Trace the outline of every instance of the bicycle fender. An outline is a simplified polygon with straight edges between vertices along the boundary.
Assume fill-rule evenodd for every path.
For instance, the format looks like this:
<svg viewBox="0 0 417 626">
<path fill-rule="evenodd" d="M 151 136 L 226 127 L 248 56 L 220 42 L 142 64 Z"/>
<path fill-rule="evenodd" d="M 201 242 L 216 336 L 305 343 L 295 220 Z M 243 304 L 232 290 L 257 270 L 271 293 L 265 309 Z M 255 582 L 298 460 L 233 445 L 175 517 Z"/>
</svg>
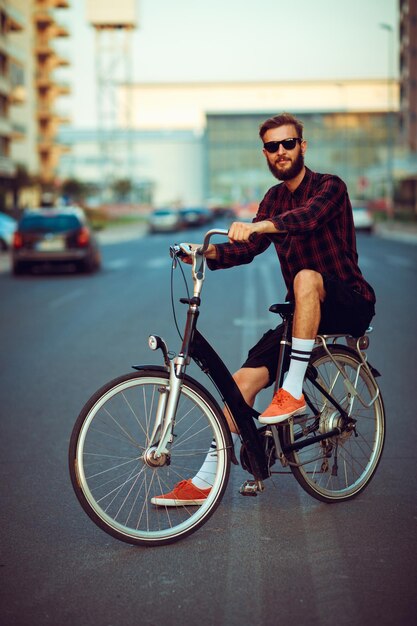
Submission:
<svg viewBox="0 0 417 626">
<path fill-rule="evenodd" d="M 132 365 L 131 368 L 139 371 L 144 370 L 149 370 L 161 372 L 168 372 L 167 368 L 163 366 L 153 364 L 151 365 Z"/>
</svg>

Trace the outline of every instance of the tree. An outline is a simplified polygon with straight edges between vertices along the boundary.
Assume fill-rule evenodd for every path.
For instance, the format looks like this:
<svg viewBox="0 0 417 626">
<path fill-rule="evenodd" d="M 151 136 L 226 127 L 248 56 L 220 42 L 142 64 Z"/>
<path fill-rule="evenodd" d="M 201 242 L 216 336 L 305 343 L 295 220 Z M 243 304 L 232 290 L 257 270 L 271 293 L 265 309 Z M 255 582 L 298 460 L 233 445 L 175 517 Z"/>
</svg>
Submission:
<svg viewBox="0 0 417 626">
<path fill-rule="evenodd" d="M 62 195 L 69 200 L 73 202 L 81 202 L 87 193 L 87 185 L 75 178 L 71 178 L 66 180 L 62 183 L 61 190 Z"/>
<path fill-rule="evenodd" d="M 116 197 L 119 201 L 127 200 L 129 197 L 133 189 L 132 183 L 130 179 L 120 179 L 115 181 L 112 185 L 112 189 Z"/>
</svg>

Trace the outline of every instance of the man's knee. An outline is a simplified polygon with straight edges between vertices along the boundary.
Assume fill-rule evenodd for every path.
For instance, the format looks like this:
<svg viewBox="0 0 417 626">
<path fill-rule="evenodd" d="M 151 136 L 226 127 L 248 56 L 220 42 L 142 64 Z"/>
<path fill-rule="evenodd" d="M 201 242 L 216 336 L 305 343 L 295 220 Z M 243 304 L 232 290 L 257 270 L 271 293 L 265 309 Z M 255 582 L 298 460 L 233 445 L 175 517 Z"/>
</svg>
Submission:
<svg viewBox="0 0 417 626">
<path fill-rule="evenodd" d="M 249 368 L 243 367 L 233 374 L 233 377 L 243 396 L 247 400 L 252 398 L 257 395 L 257 393 L 267 385 L 269 381 L 269 373 L 267 367 L 261 366 L 263 367 Z"/>
<path fill-rule="evenodd" d="M 313 295 L 318 294 L 321 301 L 323 301 L 325 297 L 324 283 L 322 275 L 314 270 L 307 269 L 303 269 L 296 274 L 293 285 L 294 294 L 296 300 Z"/>
</svg>

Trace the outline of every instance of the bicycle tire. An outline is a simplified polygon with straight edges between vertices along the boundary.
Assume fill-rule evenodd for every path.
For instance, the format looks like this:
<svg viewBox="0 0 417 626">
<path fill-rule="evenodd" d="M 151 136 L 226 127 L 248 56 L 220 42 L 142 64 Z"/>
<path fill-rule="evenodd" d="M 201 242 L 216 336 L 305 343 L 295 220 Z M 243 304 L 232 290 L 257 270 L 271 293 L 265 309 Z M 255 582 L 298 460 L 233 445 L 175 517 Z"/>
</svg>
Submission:
<svg viewBox="0 0 417 626">
<path fill-rule="evenodd" d="M 69 468 L 73 488 L 83 509 L 95 524 L 110 535 L 122 541 L 136 545 L 161 545 L 174 542 L 191 534 L 203 525 L 212 515 L 221 501 L 229 479 L 231 456 L 231 438 L 222 413 L 215 399 L 196 381 L 185 375 L 183 382 L 176 414 L 175 436 L 171 448 L 170 464 L 152 468 L 143 461 L 153 424 L 159 393 L 166 391 L 169 383 L 169 374 L 161 368 L 150 368 L 118 377 L 101 387 L 88 401 L 80 413 L 72 431 L 69 449 Z M 160 507 L 151 504 L 151 497 L 168 492 L 181 480 L 191 478 L 199 470 L 214 437 L 217 445 L 217 463 L 214 484 L 205 502 L 199 506 Z"/>
<path fill-rule="evenodd" d="M 358 495 L 367 487 L 374 475 L 380 461 L 384 446 L 386 429 L 384 404 L 380 393 L 369 408 L 363 406 L 357 397 L 349 397 L 342 377 L 324 347 L 314 349 L 310 362 L 324 388 L 336 398 L 343 409 L 347 410 L 351 402 L 350 416 L 356 420 L 355 428 L 312 445 L 286 454 L 292 473 L 303 489 L 313 497 L 323 502 L 330 503 L 345 501 Z M 284 447 L 328 431 L 341 424 L 340 414 L 313 385 L 306 375 L 303 392 L 317 410 L 313 412 L 309 407 L 307 414 L 280 429 L 281 442 Z M 332 355 L 343 368 L 351 381 L 357 380 L 356 388 L 369 404 L 377 392 L 376 382 L 366 369 L 355 351 L 346 346 L 335 344 L 328 346 Z"/>
</svg>

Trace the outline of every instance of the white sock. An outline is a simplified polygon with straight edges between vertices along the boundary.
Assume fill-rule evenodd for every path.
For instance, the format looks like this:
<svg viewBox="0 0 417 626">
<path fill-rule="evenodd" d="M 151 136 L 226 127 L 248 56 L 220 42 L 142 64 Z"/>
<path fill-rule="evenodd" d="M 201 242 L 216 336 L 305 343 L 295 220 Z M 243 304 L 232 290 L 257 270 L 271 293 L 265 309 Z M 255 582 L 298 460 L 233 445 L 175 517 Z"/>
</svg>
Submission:
<svg viewBox="0 0 417 626">
<path fill-rule="evenodd" d="M 207 489 L 213 485 L 216 472 L 217 460 L 217 449 L 215 440 L 213 438 L 210 448 L 200 469 L 192 479 L 192 483 L 199 489 Z M 235 433 L 231 433 L 233 446 L 235 445 L 240 436 Z"/>
<path fill-rule="evenodd" d="M 292 342 L 291 357 L 289 370 L 283 384 L 283 388 L 295 398 L 298 399 L 302 396 L 302 387 L 305 374 L 315 341 L 314 339 L 301 339 L 293 337 Z"/>
</svg>

